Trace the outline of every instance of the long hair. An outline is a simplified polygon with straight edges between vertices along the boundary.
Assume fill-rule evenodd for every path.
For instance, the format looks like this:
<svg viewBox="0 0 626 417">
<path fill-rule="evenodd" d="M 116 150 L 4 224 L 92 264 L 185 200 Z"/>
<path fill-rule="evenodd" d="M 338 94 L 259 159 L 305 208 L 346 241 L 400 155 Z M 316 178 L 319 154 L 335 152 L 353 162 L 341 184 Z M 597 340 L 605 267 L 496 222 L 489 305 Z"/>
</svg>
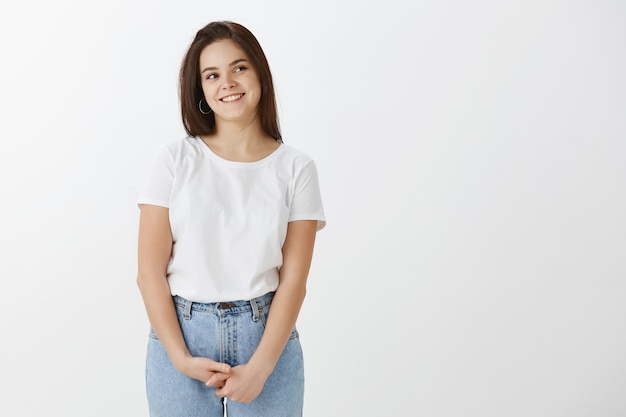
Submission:
<svg viewBox="0 0 626 417">
<path fill-rule="evenodd" d="M 199 30 L 188 49 L 182 62 L 179 77 L 179 95 L 181 106 L 181 114 L 184 127 L 188 135 L 193 136 L 213 134 L 215 130 L 215 118 L 213 112 L 206 114 L 200 112 L 199 103 L 204 97 L 201 85 L 199 62 L 201 52 L 208 45 L 221 40 L 232 40 L 244 51 L 256 72 L 261 84 L 261 95 L 258 106 L 258 116 L 263 130 L 277 141 L 282 142 L 282 137 L 280 131 L 273 81 L 267 59 L 256 37 L 246 28 L 240 24 L 228 21 L 217 21 L 211 23 Z"/>
</svg>

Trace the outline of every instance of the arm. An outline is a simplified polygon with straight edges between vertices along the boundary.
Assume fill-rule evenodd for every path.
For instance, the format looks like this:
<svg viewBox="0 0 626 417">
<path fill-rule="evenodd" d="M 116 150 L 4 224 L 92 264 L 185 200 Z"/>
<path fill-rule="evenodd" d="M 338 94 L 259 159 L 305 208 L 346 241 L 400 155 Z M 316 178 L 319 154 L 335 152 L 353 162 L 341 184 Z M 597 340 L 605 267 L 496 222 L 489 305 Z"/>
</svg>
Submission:
<svg viewBox="0 0 626 417">
<path fill-rule="evenodd" d="M 176 369 L 190 377 L 206 382 L 217 371 L 228 374 L 230 367 L 206 358 L 193 358 L 187 348 L 181 332 L 166 275 L 167 266 L 171 255 L 173 240 L 169 220 L 169 212 L 167 208 L 149 205 L 141 205 L 138 248 L 138 270 L 137 283 L 144 301 L 149 320 L 154 330 Z"/>
<path fill-rule="evenodd" d="M 306 292 L 306 283 L 311 263 L 317 226 L 317 221 L 311 220 L 289 222 L 285 243 L 282 248 L 283 256 L 283 263 L 279 275 L 279 284 L 272 302 L 264 333 L 256 350 L 249 362 L 245 365 L 232 368 L 230 377 L 226 382 L 223 388 L 217 390 L 216 394 L 221 397 L 228 397 L 239 402 L 249 402 L 255 399 L 261 391 L 265 382 L 275 367 L 296 323 Z M 208 385 L 221 380 L 218 375 Z"/>
</svg>

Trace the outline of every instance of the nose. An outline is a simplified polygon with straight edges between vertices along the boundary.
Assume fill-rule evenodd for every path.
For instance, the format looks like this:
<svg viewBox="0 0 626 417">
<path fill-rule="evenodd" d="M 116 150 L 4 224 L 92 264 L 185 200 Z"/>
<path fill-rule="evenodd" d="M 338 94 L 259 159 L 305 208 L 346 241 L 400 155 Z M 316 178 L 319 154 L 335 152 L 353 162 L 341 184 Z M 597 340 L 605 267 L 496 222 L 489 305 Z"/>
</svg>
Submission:
<svg viewBox="0 0 626 417">
<path fill-rule="evenodd" d="M 222 89 L 227 89 L 232 87 L 236 84 L 234 80 L 231 75 L 225 75 L 223 78 Z"/>
</svg>

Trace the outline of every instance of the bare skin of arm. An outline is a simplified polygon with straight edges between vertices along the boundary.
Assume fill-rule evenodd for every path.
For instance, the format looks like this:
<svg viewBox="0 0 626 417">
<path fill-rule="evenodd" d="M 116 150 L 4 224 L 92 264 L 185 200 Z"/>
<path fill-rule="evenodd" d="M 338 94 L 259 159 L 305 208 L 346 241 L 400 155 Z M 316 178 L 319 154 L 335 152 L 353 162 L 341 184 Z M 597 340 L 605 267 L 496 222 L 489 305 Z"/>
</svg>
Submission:
<svg viewBox="0 0 626 417">
<path fill-rule="evenodd" d="M 255 399 L 262 390 L 266 380 L 272 372 L 289 338 L 294 327 L 306 294 L 306 283 L 312 259 L 317 225 L 317 221 L 309 220 L 289 222 L 286 239 L 282 249 L 283 257 L 283 263 L 279 275 L 279 285 L 274 296 L 263 336 L 254 354 L 247 364 L 233 367 L 229 374 L 217 373 L 206 384 L 223 388 L 216 389 L 216 394 L 220 397 L 226 397 L 239 402 L 249 402 Z"/>
<path fill-rule="evenodd" d="M 179 325 L 169 286 L 167 282 L 166 272 L 172 249 L 173 241 L 169 220 L 169 212 L 167 208 L 149 205 L 141 205 L 138 247 L 138 272 L 137 281 L 145 306 L 150 323 L 176 369 L 185 375 L 206 383 L 217 372 L 227 376 L 231 373 L 229 365 L 217 362 L 207 358 L 192 357 L 185 344 Z"/>
</svg>

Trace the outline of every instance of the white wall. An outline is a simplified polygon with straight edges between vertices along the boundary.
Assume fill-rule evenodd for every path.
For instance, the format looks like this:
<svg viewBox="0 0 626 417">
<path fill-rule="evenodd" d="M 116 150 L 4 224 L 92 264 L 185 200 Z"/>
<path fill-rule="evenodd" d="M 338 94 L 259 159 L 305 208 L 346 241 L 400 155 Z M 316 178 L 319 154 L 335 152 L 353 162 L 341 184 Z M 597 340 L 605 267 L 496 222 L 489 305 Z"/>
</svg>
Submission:
<svg viewBox="0 0 626 417">
<path fill-rule="evenodd" d="M 620 1 L 410 1 L 216 2 L 37 0 L 0 6 L 0 115 L 1 274 L 0 283 L 0 416 L 147 416 L 143 380 L 147 321 L 135 282 L 138 211 L 134 203 L 147 164 L 158 144 L 182 136 L 176 89 L 178 65 L 196 30 L 211 20 L 230 19 L 244 24 L 257 35 L 269 58 L 275 79 L 285 140 L 317 159 L 329 225 L 319 234 L 308 296 L 299 321 L 307 367 L 306 416 L 323 416 L 596 416 L 609 417 L 626 415 L 626 219 L 626 6 Z"/>
</svg>

